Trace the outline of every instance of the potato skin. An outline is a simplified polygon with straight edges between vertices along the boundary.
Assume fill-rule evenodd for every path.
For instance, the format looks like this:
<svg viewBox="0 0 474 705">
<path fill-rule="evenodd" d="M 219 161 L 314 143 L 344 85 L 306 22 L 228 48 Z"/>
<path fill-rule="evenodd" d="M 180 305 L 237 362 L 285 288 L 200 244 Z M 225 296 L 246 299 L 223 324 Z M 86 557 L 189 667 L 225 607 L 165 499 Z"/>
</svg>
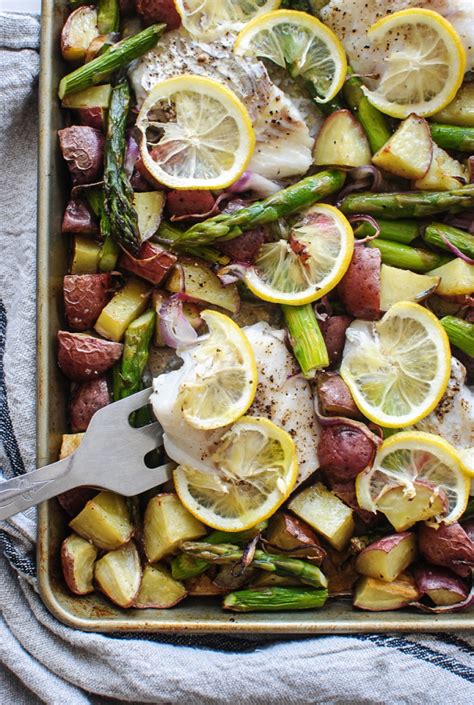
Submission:
<svg viewBox="0 0 474 705">
<path fill-rule="evenodd" d="M 368 320 L 376 320 L 380 317 L 381 261 L 381 252 L 374 248 L 367 248 L 360 245 L 355 247 L 353 257 L 348 269 L 338 286 L 338 294 L 348 313 L 356 318 Z"/>
<path fill-rule="evenodd" d="M 177 217 L 180 218 L 186 216 L 191 217 L 205 215 L 215 207 L 215 199 L 210 191 L 200 190 L 172 190 L 167 194 L 166 201 L 166 209 L 168 214 L 172 220 Z"/>
<path fill-rule="evenodd" d="M 419 590 L 422 595 L 437 590 L 446 590 L 459 595 L 459 601 L 466 598 L 468 593 L 466 584 L 459 576 L 449 569 L 425 564 L 425 565 L 416 566 L 414 570 L 414 576 Z"/>
<path fill-rule="evenodd" d="M 419 549 L 424 558 L 430 563 L 448 568 L 461 577 L 468 577 L 471 573 L 471 568 L 474 564 L 474 543 L 459 523 L 448 525 L 441 524 L 437 530 L 425 524 L 420 524 L 418 532 L 418 541 Z"/>
<path fill-rule="evenodd" d="M 241 235 L 229 241 L 216 243 L 219 250 L 236 262 L 253 263 L 255 260 L 261 247 L 266 240 L 267 232 L 264 227 L 259 227 L 246 231 Z"/>
<path fill-rule="evenodd" d="M 112 277 L 110 273 L 95 274 L 69 275 L 64 276 L 63 289 L 65 316 L 68 324 L 72 331 L 79 332 L 92 328 L 99 316 L 102 310 L 111 298 Z"/>
<path fill-rule="evenodd" d="M 99 107 L 90 107 L 88 108 L 79 108 L 74 111 L 78 121 L 81 126 L 88 126 L 101 131 L 105 131 L 107 111 L 103 108 Z"/>
<path fill-rule="evenodd" d="M 89 500 L 90 500 L 98 494 L 99 490 L 85 486 L 83 487 L 74 488 L 57 496 L 57 500 L 66 513 L 70 516 L 73 517 L 80 513 Z"/>
<path fill-rule="evenodd" d="M 297 517 L 286 512 L 281 512 L 274 516 L 266 533 L 267 539 L 269 543 L 269 551 L 280 552 L 291 557 L 301 557 L 314 563 L 319 566 L 325 558 L 326 553 L 313 529 L 307 524 Z"/>
<path fill-rule="evenodd" d="M 101 131 L 89 126 L 71 126 L 58 131 L 61 150 L 64 158 L 67 163 L 73 184 L 89 184 L 99 180 L 102 172 L 103 164 L 104 136 Z"/>
<path fill-rule="evenodd" d="M 329 368 L 338 367 L 341 361 L 345 343 L 345 334 L 347 329 L 353 320 L 350 316 L 341 315 L 331 316 L 320 322 L 320 327 L 326 346 L 329 358 Z"/>
<path fill-rule="evenodd" d="M 97 221 L 85 202 L 79 199 L 72 199 L 67 203 L 62 222 L 62 233 L 73 233 L 89 235 L 97 235 L 99 232 L 99 227 Z"/>
<path fill-rule="evenodd" d="M 66 21 L 62 29 L 61 36 L 61 50 L 63 57 L 66 61 L 77 62 L 84 61 L 87 51 L 89 45 L 99 33 L 97 25 L 97 11 L 94 5 L 82 5 L 71 12 Z"/>
<path fill-rule="evenodd" d="M 146 241 L 142 245 L 139 258 L 136 258 L 124 251 L 121 256 L 119 266 L 124 269 L 150 282 L 155 285 L 159 285 L 172 267 L 176 264 L 177 258 L 173 253 L 169 252 L 158 244 Z"/>
<path fill-rule="evenodd" d="M 74 433 L 86 431 L 90 421 L 95 412 L 109 404 L 111 399 L 106 379 L 102 377 L 78 384 L 71 397 L 69 408 L 69 415 L 71 428 Z"/>
<path fill-rule="evenodd" d="M 352 397 L 348 387 L 340 375 L 332 373 L 322 372 L 318 374 L 316 381 L 319 400 L 322 413 L 326 415 L 330 415 L 343 416 L 348 418 L 359 419 L 363 418 Z"/>
<path fill-rule="evenodd" d="M 181 18 L 177 11 L 173 0 L 136 0 L 136 10 L 143 18 L 148 23 L 162 22 L 166 23 L 168 30 L 177 29 L 181 24 Z"/>
<path fill-rule="evenodd" d="M 64 331 L 58 331 L 58 363 L 64 375 L 73 381 L 84 382 L 102 376 L 122 356 L 123 344 L 98 338 L 92 336 Z"/>
<path fill-rule="evenodd" d="M 362 431 L 352 426 L 341 424 L 325 427 L 321 429 L 318 446 L 318 454 L 321 470 L 334 481 L 347 481 L 353 479 L 373 460 L 375 453 L 375 445 Z"/>
<path fill-rule="evenodd" d="M 368 527 L 376 525 L 379 522 L 378 515 L 363 509 L 358 505 L 355 487 L 355 479 L 344 481 L 332 481 L 326 477 L 327 484 L 335 495 L 349 507 L 353 510 L 355 514 L 362 523 L 364 525 Z"/>
</svg>

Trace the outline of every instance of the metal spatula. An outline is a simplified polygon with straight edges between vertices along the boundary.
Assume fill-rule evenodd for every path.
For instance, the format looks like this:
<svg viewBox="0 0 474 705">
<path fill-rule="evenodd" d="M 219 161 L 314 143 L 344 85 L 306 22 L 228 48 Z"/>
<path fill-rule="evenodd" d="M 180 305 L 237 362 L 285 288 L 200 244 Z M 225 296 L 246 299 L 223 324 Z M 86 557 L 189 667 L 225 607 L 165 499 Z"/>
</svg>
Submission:
<svg viewBox="0 0 474 705">
<path fill-rule="evenodd" d="M 132 412 L 146 405 L 153 390 L 149 388 L 105 407 L 94 414 L 80 445 L 73 454 L 64 459 L 24 475 L 0 483 L 0 520 L 5 519 L 32 506 L 68 490 L 81 486 L 90 486 L 112 490 L 127 496 L 136 495 L 160 484 L 170 478 L 174 464 L 170 463 L 151 469 L 144 463 L 146 454 L 162 445 L 162 431 L 158 422 L 139 428 L 133 428 L 128 421 Z"/>
</svg>

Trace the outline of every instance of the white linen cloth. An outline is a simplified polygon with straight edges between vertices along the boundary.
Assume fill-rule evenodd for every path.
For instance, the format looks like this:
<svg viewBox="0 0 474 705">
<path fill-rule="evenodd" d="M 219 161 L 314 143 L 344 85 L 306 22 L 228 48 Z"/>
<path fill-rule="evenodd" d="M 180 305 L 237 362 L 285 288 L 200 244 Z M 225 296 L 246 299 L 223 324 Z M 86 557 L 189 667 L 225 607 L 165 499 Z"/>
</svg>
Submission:
<svg viewBox="0 0 474 705">
<path fill-rule="evenodd" d="M 223 636 L 105 635 L 80 632 L 64 626 L 47 612 L 36 590 L 34 555 L 35 510 L 0 524 L 0 689 L 1 704 L 30 705 L 37 703 L 77 705 L 119 703 L 184 703 L 188 705 L 231 703 L 254 705 L 323 703 L 437 705 L 471 705 L 474 701 L 473 637 L 465 635 L 361 635 L 287 639 L 235 638 Z M 35 239 L 38 40 L 39 20 L 33 16 L 0 13 L 0 115 L 2 182 L 0 193 L 0 397 L 0 464 L 6 477 L 33 469 L 35 454 Z"/>
</svg>

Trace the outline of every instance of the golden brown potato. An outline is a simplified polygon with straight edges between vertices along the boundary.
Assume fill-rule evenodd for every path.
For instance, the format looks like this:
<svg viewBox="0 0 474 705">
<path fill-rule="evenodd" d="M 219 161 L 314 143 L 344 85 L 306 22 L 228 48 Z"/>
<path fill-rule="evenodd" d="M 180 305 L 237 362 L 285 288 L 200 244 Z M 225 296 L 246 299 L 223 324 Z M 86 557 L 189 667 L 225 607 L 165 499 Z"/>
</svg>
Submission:
<svg viewBox="0 0 474 705">
<path fill-rule="evenodd" d="M 392 582 L 388 582 L 370 577 L 362 577 L 358 583 L 355 590 L 353 603 L 356 608 L 371 611 L 385 611 L 396 610 L 408 606 L 411 602 L 418 601 L 420 597 L 420 593 L 413 578 L 406 574 L 401 574 L 397 579 Z"/>
<path fill-rule="evenodd" d="M 63 27 L 61 34 L 61 51 L 64 59 L 73 62 L 77 62 L 84 61 L 88 47 L 95 37 L 99 36 L 99 31 L 97 25 L 97 9 L 92 5 L 84 5 L 79 7 L 70 14 Z"/>
<path fill-rule="evenodd" d="M 170 608 L 177 604 L 187 596 L 187 591 L 183 584 L 173 579 L 167 568 L 162 565 L 147 565 L 144 570 L 139 592 L 135 600 L 134 607 L 142 609 L 150 608 L 159 609 L 165 609 Z"/>
<path fill-rule="evenodd" d="M 407 532 L 386 536 L 374 542 L 361 551 L 357 557 L 355 566 L 357 571 L 363 575 L 391 582 L 397 578 L 414 560 L 416 556 L 416 545 L 415 534 Z"/>
<path fill-rule="evenodd" d="M 166 493 L 157 495 L 150 500 L 145 511 L 144 522 L 144 546 L 148 560 L 152 563 L 175 551 L 183 541 L 196 539 L 206 534 L 206 527 L 193 516 L 181 503 L 177 495 L 173 493 Z"/>
<path fill-rule="evenodd" d="M 130 539 L 134 530 L 127 501 L 124 497 L 110 491 L 102 491 L 86 504 L 85 508 L 68 524 L 74 531 L 84 538 L 94 543 L 97 547 L 107 550 L 114 550 L 127 543 Z"/>
<path fill-rule="evenodd" d="M 97 555 L 97 548 L 91 543 L 78 535 L 73 533 L 63 541 L 61 548 L 61 563 L 64 577 L 67 585 L 72 592 L 78 595 L 85 595 L 94 591 L 93 581 L 94 565 Z"/>
<path fill-rule="evenodd" d="M 98 587 L 112 602 L 120 607 L 125 608 L 132 606 L 139 592 L 142 574 L 139 556 L 134 543 L 131 541 L 120 548 L 109 552 L 96 562 L 94 572 L 95 581 Z"/>
</svg>

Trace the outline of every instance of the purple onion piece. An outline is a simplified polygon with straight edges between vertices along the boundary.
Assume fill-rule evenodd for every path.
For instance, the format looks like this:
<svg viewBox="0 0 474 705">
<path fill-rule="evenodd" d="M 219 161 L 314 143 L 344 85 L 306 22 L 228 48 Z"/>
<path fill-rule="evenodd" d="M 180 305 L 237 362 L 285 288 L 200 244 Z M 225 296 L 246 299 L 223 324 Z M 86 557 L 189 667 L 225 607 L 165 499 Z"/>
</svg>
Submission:
<svg viewBox="0 0 474 705">
<path fill-rule="evenodd" d="M 217 274 L 223 286 L 228 286 L 226 285 L 232 284 L 240 280 L 244 280 L 246 272 L 252 266 L 245 263 L 232 263 L 220 269 Z"/>
<path fill-rule="evenodd" d="M 232 575 L 235 577 L 240 577 L 244 572 L 251 564 L 254 558 L 257 545 L 260 538 L 260 533 L 257 533 L 253 539 L 245 546 L 242 557 L 234 566 L 232 570 Z"/>
<path fill-rule="evenodd" d="M 338 204 L 349 194 L 358 191 L 368 190 L 374 193 L 380 192 L 383 188 L 384 184 L 382 176 L 378 168 L 374 165 L 363 165 L 365 166 L 355 167 L 349 171 L 349 177 L 351 182 L 343 188 L 339 195 Z"/>
<path fill-rule="evenodd" d="M 448 215 L 444 220 L 445 223 L 452 226 L 460 229 L 465 230 L 471 234 L 474 234 L 474 210 L 467 210 L 462 213 L 459 213 L 455 215 Z"/>
<path fill-rule="evenodd" d="M 186 347 L 195 343 L 198 335 L 183 313 L 183 302 L 182 298 L 179 294 L 171 296 L 168 300 L 163 302 L 159 310 L 159 326 L 160 334 L 164 343 L 169 347 L 174 349 Z"/>
<path fill-rule="evenodd" d="M 357 222 L 362 221 L 367 222 L 374 228 L 375 232 L 374 234 L 361 239 L 357 239 L 354 244 L 363 244 L 367 242 L 375 239 L 379 236 L 381 231 L 379 226 L 377 222 L 372 216 L 365 214 L 357 214 L 355 215 L 349 216 L 348 220 L 351 224 Z"/>
<path fill-rule="evenodd" d="M 124 169 L 128 177 L 131 178 L 136 163 L 139 158 L 140 154 L 139 146 L 133 136 L 131 134 L 127 136 L 126 145 L 126 149 L 124 161 Z"/>
<path fill-rule="evenodd" d="M 266 178 L 252 171 L 245 171 L 240 178 L 229 187 L 228 191 L 232 193 L 239 193 L 247 191 L 251 191 L 261 198 L 266 198 L 281 190 L 281 186 L 277 183 Z"/>
<path fill-rule="evenodd" d="M 460 250 L 443 235 L 441 233 L 441 238 L 448 249 L 459 258 L 470 265 L 474 265 L 474 259 L 466 255 Z"/>
</svg>

